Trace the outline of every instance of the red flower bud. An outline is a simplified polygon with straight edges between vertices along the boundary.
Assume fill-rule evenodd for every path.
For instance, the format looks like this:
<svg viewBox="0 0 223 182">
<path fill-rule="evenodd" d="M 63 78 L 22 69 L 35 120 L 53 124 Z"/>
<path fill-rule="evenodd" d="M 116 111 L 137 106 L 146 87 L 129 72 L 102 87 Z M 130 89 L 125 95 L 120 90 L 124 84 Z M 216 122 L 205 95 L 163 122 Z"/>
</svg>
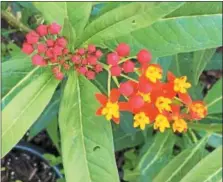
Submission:
<svg viewBox="0 0 223 182">
<path fill-rule="evenodd" d="M 77 52 L 78 54 L 83 55 L 85 54 L 85 49 L 83 48 L 79 48 Z"/>
<path fill-rule="evenodd" d="M 68 54 L 69 52 L 70 51 L 66 48 L 63 49 L 63 54 Z"/>
<path fill-rule="evenodd" d="M 54 57 L 50 59 L 50 62 L 53 63 L 57 63 L 58 62 L 57 57 Z"/>
<path fill-rule="evenodd" d="M 38 45 L 37 50 L 38 48 L 38 53 L 45 53 L 47 49 L 46 45 L 41 43 L 39 44 Z"/>
<path fill-rule="evenodd" d="M 36 31 L 40 36 L 44 36 L 48 34 L 48 27 L 49 26 L 45 25 L 41 24 L 43 25 L 39 25 L 36 30 Z"/>
<path fill-rule="evenodd" d="M 109 53 L 107 56 L 107 64 L 112 65 L 113 66 L 118 64 L 119 60 L 119 56 L 115 53 Z"/>
<path fill-rule="evenodd" d="M 84 75 L 85 75 L 86 71 L 87 73 L 87 68 L 85 67 L 80 67 L 78 70 L 78 72 Z"/>
<path fill-rule="evenodd" d="M 90 44 L 89 46 L 88 44 L 88 51 L 89 53 L 93 53 L 97 50 L 96 49 L 95 45 Z"/>
<path fill-rule="evenodd" d="M 87 59 L 83 59 L 81 63 L 83 64 L 81 65 L 85 65 L 89 63 L 88 62 Z"/>
<path fill-rule="evenodd" d="M 46 53 L 45 53 L 48 58 L 52 58 L 54 56 L 53 52 L 53 48 L 50 48 L 46 50 Z"/>
<path fill-rule="evenodd" d="M 52 68 L 52 72 L 55 74 L 58 74 L 56 73 L 60 72 L 60 68 L 57 66 L 56 66 Z"/>
<path fill-rule="evenodd" d="M 61 30 L 61 26 L 60 25 L 56 23 L 52 23 L 48 28 L 49 33 L 52 34 L 59 34 L 60 30 Z"/>
<path fill-rule="evenodd" d="M 22 51 L 26 54 L 28 54 L 28 55 L 32 53 L 34 50 L 31 44 L 25 43 L 23 43 Z"/>
<path fill-rule="evenodd" d="M 80 61 L 80 56 L 78 55 L 73 55 L 71 59 L 73 63 L 79 64 L 81 60 Z"/>
<path fill-rule="evenodd" d="M 123 63 L 123 69 L 125 73 L 135 72 L 134 71 L 135 64 L 131 61 L 129 60 Z"/>
<path fill-rule="evenodd" d="M 103 69 L 102 65 L 100 64 L 96 64 L 95 67 L 95 72 L 98 73 L 102 71 Z"/>
<path fill-rule="evenodd" d="M 37 43 L 39 39 L 39 35 L 34 31 L 29 32 L 26 36 L 27 42 L 27 43 L 32 44 L 33 44 Z"/>
<path fill-rule="evenodd" d="M 142 49 L 142 51 L 141 49 L 137 55 L 137 58 L 140 63 L 142 64 L 149 63 L 152 58 L 152 55 L 150 54 L 151 53 L 146 50 L 146 49 Z"/>
<path fill-rule="evenodd" d="M 46 45 L 50 47 L 54 46 L 54 40 L 50 39 L 49 39 L 45 42 L 48 44 Z"/>
<path fill-rule="evenodd" d="M 46 65 L 46 62 L 43 58 L 43 57 L 37 54 L 32 57 L 32 61 L 33 65 L 44 66 Z"/>
<path fill-rule="evenodd" d="M 90 80 L 94 79 L 96 75 L 95 72 L 94 72 L 90 70 L 89 69 L 86 73 L 86 77 Z"/>
<path fill-rule="evenodd" d="M 112 66 L 110 69 L 112 77 L 113 76 L 120 76 L 122 70 L 121 67 L 117 66 Z"/>
<path fill-rule="evenodd" d="M 53 48 L 53 50 L 54 56 L 58 56 L 62 55 L 63 51 L 62 53 L 63 50 L 63 47 L 61 47 L 57 45 Z"/>
<path fill-rule="evenodd" d="M 132 86 L 129 82 L 125 82 L 120 84 L 120 88 L 119 89 L 121 94 L 125 96 L 130 96 L 133 92 L 134 90 Z"/>
<path fill-rule="evenodd" d="M 66 63 L 64 63 L 63 66 L 65 70 L 69 70 L 70 69 L 70 65 Z"/>
<path fill-rule="evenodd" d="M 58 80 L 62 80 L 64 78 L 64 74 L 62 72 L 58 72 L 55 74 L 55 78 Z"/>
<path fill-rule="evenodd" d="M 65 48 L 67 44 L 67 40 L 65 38 L 61 37 L 62 38 L 57 38 L 56 43 L 58 46 Z"/>
<path fill-rule="evenodd" d="M 92 65 L 95 65 L 97 62 L 97 57 L 93 56 L 88 56 L 87 59 L 88 63 Z"/>
<path fill-rule="evenodd" d="M 100 51 L 102 50 L 98 50 L 95 52 L 95 56 L 98 58 L 102 58 L 100 57 L 104 54 Z"/>
<path fill-rule="evenodd" d="M 117 54 L 121 57 L 123 57 L 128 56 L 130 52 L 130 48 L 127 44 L 123 43 L 121 43 L 117 46 L 116 50 Z"/>
<path fill-rule="evenodd" d="M 142 97 L 139 95 L 135 95 L 129 99 L 129 103 L 131 107 L 131 108 L 136 109 L 138 109 L 144 105 L 144 101 Z"/>
</svg>

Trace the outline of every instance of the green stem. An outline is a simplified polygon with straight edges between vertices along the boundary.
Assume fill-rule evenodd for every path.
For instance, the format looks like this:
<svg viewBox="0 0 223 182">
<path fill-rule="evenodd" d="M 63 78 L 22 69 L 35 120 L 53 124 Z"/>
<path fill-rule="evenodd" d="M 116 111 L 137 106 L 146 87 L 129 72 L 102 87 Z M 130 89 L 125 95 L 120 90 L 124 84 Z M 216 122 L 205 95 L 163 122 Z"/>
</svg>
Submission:
<svg viewBox="0 0 223 182">
<path fill-rule="evenodd" d="M 122 74 L 121 75 L 121 76 L 127 79 L 135 82 L 138 83 L 138 81 L 126 75 Z"/>
<path fill-rule="evenodd" d="M 108 79 L 107 84 L 108 96 L 110 96 L 111 84 L 111 74 L 112 73 L 108 72 Z"/>
<path fill-rule="evenodd" d="M 188 130 L 191 136 L 194 143 L 197 143 L 198 142 L 197 138 L 192 129 L 189 128 Z"/>
<path fill-rule="evenodd" d="M 120 64 L 128 60 L 132 59 L 136 59 L 136 56 L 131 56 L 133 57 L 129 57 L 125 58 L 118 63 L 119 64 Z"/>
<path fill-rule="evenodd" d="M 11 13 L 7 11 L 2 11 L 1 14 L 2 18 L 4 18 L 10 25 L 19 29 L 25 32 L 29 32 L 33 30 L 28 27 L 24 25 L 24 24 L 17 20 L 17 18 Z"/>
</svg>

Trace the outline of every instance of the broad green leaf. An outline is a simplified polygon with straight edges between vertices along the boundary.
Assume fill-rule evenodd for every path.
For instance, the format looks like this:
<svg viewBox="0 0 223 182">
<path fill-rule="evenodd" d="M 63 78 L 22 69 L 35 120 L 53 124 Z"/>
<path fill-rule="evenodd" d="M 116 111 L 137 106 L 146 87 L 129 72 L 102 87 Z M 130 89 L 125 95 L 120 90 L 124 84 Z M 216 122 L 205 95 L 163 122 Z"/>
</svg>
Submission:
<svg viewBox="0 0 223 182">
<path fill-rule="evenodd" d="M 133 3 L 129 3 L 113 9 L 105 13 L 95 20 L 88 25 L 83 33 L 78 45 L 81 44 L 95 43 L 96 44 L 103 43 L 103 41 L 113 39 L 119 36 L 125 35 L 135 30 L 149 26 L 157 20 L 161 18 L 178 8 L 184 4 L 184 2 L 149 2 L 144 3 L 140 2 Z"/>
<path fill-rule="evenodd" d="M 166 18 L 172 17 L 187 16 L 202 15 L 213 14 L 217 14 L 222 12 L 222 6 L 221 2 L 186 2 L 185 4 L 173 12 L 168 15 L 167 16 Z"/>
<path fill-rule="evenodd" d="M 120 127 L 114 127 L 113 129 L 113 133 L 114 143 L 115 151 L 120 151 L 127 148 L 131 148 L 139 145 L 143 143 L 144 139 L 144 138 L 141 131 L 139 130 L 133 135 L 134 134 L 124 132 Z"/>
<path fill-rule="evenodd" d="M 76 33 L 71 24 L 69 21 L 70 20 L 66 17 L 65 17 L 63 25 L 62 35 L 65 36 L 68 41 L 68 46 L 69 50 L 73 51 L 74 49 L 74 47 L 76 39 Z"/>
<path fill-rule="evenodd" d="M 138 181 L 147 182 L 152 181 L 155 176 L 159 171 L 161 169 L 166 165 L 172 155 L 173 147 L 175 140 L 175 138 L 172 131 L 170 130 L 167 131 L 163 133 L 157 133 L 157 134 L 154 141 L 153 141 L 151 145 L 148 145 L 148 147 L 146 151 L 141 157 L 138 164 L 137 165 L 136 169 L 130 172 L 130 170 L 127 175 L 126 173 L 125 176 L 125 180 L 127 180 L 134 181 L 134 180 Z"/>
<path fill-rule="evenodd" d="M 2 98 L 1 103 L 2 109 L 6 106 L 19 91 L 32 81 L 36 79 L 42 74 L 45 69 L 45 68 L 36 67 L 34 68 L 31 62 L 31 61 L 30 57 L 26 56 L 22 56 L 22 58 L 20 54 L 20 56 L 16 56 L 2 64 Z"/>
<path fill-rule="evenodd" d="M 210 63 L 209 61 L 205 68 L 205 70 L 220 70 L 218 69 L 222 68 L 222 58 L 223 56 L 221 52 L 216 52 L 213 56 L 211 60 L 210 59 Z"/>
<path fill-rule="evenodd" d="M 210 124 L 194 123 L 188 123 L 188 127 L 199 131 L 206 131 L 211 133 L 216 132 L 222 132 L 222 124 L 214 124 L 216 123 Z"/>
<path fill-rule="evenodd" d="M 65 14 L 66 2 L 33 2 L 33 3 L 38 10 L 43 14 L 44 19 L 48 21 L 49 23 L 54 22 L 59 23 L 57 24 L 63 25 L 64 20 L 65 16 Z"/>
<path fill-rule="evenodd" d="M 34 4 L 38 10 L 42 13 L 45 19 L 51 23 L 52 22 L 56 22 L 60 24 L 61 25 L 63 25 L 65 17 L 69 22 L 70 24 L 74 29 L 74 31 L 78 37 L 82 32 L 88 21 L 90 14 L 92 6 L 92 2 L 84 2 L 86 3 L 80 2 L 34 2 Z"/>
<path fill-rule="evenodd" d="M 214 15 L 193 16 L 189 17 L 181 17 L 162 19 L 150 26 L 133 32 L 125 36 L 114 38 L 101 44 L 102 47 L 108 47 L 113 50 L 121 42 L 125 42 L 130 45 L 131 49 L 131 55 L 136 55 L 139 50 L 143 48 L 146 48 L 151 51 L 153 57 L 162 57 L 176 54 L 184 52 L 189 52 L 206 49 L 218 47 L 222 45 L 222 14 L 216 14 Z"/>
<path fill-rule="evenodd" d="M 57 148 L 58 152 L 60 152 L 61 154 L 60 145 L 59 131 L 58 128 L 59 130 L 58 125 L 58 118 L 56 117 L 54 117 L 47 127 L 46 129 L 49 136 L 56 148 Z"/>
<path fill-rule="evenodd" d="M 91 12 L 92 6 L 92 2 L 66 2 L 67 14 L 67 18 L 68 18 L 76 33 L 77 38 L 82 34 L 85 27 L 88 22 L 89 17 Z"/>
<path fill-rule="evenodd" d="M 219 80 L 218 80 L 207 94 L 208 95 L 206 95 L 204 100 L 207 105 L 208 111 L 209 116 L 211 114 L 222 113 L 222 78 Z"/>
<path fill-rule="evenodd" d="M 110 182 L 115 182 L 119 181 L 115 161 L 111 126 L 110 122 L 106 121 L 103 117 L 99 117 L 95 115 L 96 110 L 99 106 L 94 96 L 99 90 L 83 76 L 78 77 L 74 72 L 69 75 L 61 102 L 59 114 L 59 121 L 63 158 L 63 164 L 65 171 L 66 182 L 99 182 L 103 181 Z"/>
<path fill-rule="evenodd" d="M 41 114 L 37 120 L 32 126 L 29 131 L 29 137 L 34 137 L 36 135 L 48 126 L 53 119 L 54 118 L 57 116 L 59 110 L 60 96 L 60 91 L 56 91 L 47 106 Z"/>
<path fill-rule="evenodd" d="M 215 48 L 211 49 L 207 49 L 199 51 L 194 52 L 193 55 L 193 59 L 190 65 L 191 68 L 192 66 L 192 74 L 191 72 L 192 77 L 192 81 L 193 85 L 197 85 L 199 80 L 199 78 L 201 74 L 205 68 L 207 64 L 211 59 L 216 50 Z"/>
<path fill-rule="evenodd" d="M 124 132 L 129 133 L 135 134 L 137 131 L 137 129 L 133 127 L 133 115 L 131 113 L 127 112 L 121 112 L 120 115 L 120 119 L 121 123 L 120 121 L 120 126 Z"/>
<path fill-rule="evenodd" d="M 50 100 L 59 82 L 55 80 L 51 73 L 46 72 L 40 76 L 35 80 L 34 80 L 28 85 L 21 90 L 7 106 L 3 109 L 2 114 L 2 157 L 22 138 L 25 133 L 29 128 L 36 120 L 42 112 Z"/>
<path fill-rule="evenodd" d="M 203 158 L 204 154 L 204 147 L 207 140 L 207 137 L 204 137 L 197 145 L 192 148 L 189 148 L 185 150 L 179 154 L 167 164 L 153 180 L 153 182 L 179 182 L 191 169 L 194 166 Z"/>
<path fill-rule="evenodd" d="M 220 146 L 211 153 L 208 155 L 195 166 L 181 181 L 182 182 L 210 182 L 208 181 L 214 182 L 218 182 L 222 180 L 222 146 Z"/>
</svg>

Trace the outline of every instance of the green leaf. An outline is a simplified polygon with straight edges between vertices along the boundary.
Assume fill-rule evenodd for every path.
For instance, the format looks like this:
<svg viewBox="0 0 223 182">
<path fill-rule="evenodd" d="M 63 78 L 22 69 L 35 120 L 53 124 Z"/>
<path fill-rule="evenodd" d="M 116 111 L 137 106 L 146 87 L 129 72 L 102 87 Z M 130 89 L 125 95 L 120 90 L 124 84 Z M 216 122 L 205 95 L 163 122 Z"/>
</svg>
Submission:
<svg viewBox="0 0 223 182">
<path fill-rule="evenodd" d="M 132 171 L 125 174 L 124 175 L 124 179 L 128 181 L 128 180 L 133 181 L 137 179 L 137 181 L 146 181 L 148 182 L 153 180 L 154 176 L 158 173 L 160 169 L 162 169 L 165 164 L 167 164 L 167 163 L 172 155 L 173 147 L 175 140 L 175 138 L 171 130 L 169 130 L 163 133 L 157 133 L 157 134 L 154 141 L 149 145 L 147 145 L 147 150 L 144 149 L 145 153 L 142 155 L 136 168 Z"/>
<path fill-rule="evenodd" d="M 210 59 L 210 63 L 209 61 L 205 68 L 205 70 L 220 70 L 218 69 L 222 68 L 222 55 L 223 57 L 222 52 L 216 52 L 213 56 L 211 60 Z"/>
<path fill-rule="evenodd" d="M 187 16 L 202 15 L 213 14 L 217 14 L 222 12 L 222 6 L 221 2 L 186 2 L 185 4 L 173 12 L 166 16 L 169 17 L 167 18 L 172 17 Z"/>
<path fill-rule="evenodd" d="M 133 136 L 133 134 L 124 132 L 120 127 L 117 127 L 113 128 L 113 135 L 114 141 L 115 151 L 120 151 L 127 148 L 131 148 L 139 145 L 143 143 L 144 139 L 144 138 L 141 131 L 137 131 Z"/>
<path fill-rule="evenodd" d="M 2 157 L 22 138 L 25 133 L 42 112 L 50 100 L 59 82 L 55 80 L 51 73 L 46 72 L 33 81 L 19 92 L 9 104 L 3 109 L 2 114 Z"/>
<path fill-rule="evenodd" d="M 216 123 L 210 124 L 194 123 L 188 123 L 188 127 L 199 131 L 206 131 L 211 133 L 214 132 L 222 132 L 222 124 L 214 124 Z"/>
<path fill-rule="evenodd" d="M 86 3 L 78 2 L 34 2 L 34 4 L 38 10 L 42 13 L 45 19 L 51 23 L 51 22 L 55 22 L 55 21 L 61 25 L 63 25 L 65 17 L 67 19 L 70 24 L 73 29 L 74 27 L 74 32 L 76 32 L 76 36 L 79 37 L 79 36 L 83 31 L 88 21 L 90 14 L 92 6 L 92 2 L 84 2 Z"/>
<path fill-rule="evenodd" d="M 208 155 L 195 166 L 181 181 L 182 182 L 208 182 L 206 181 L 218 182 L 222 180 L 222 146 L 218 147 L 218 148 Z"/>
<path fill-rule="evenodd" d="M 129 3 L 113 9 L 102 15 L 87 26 L 78 44 L 86 44 L 93 43 L 97 44 L 101 43 L 106 40 L 110 40 L 116 37 L 120 36 L 125 35 L 135 30 L 149 26 L 157 20 L 161 18 L 184 4 L 184 2 L 155 2 L 157 3 L 152 2 L 146 3 L 135 2 L 133 3 Z"/>
<path fill-rule="evenodd" d="M 97 117 L 95 114 L 96 110 L 99 106 L 94 96 L 95 92 L 99 92 L 95 86 L 84 77 L 77 77 L 77 74 L 74 72 L 69 75 L 64 91 L 60 107 L 59 116 L 59 125 L 62 145 L 61 145 L 63 156 L 63 164 L 65 171 L 66 182 L 89 182 L 98 181 L 115 182 L 119 181 L 115 161 L 111 126 L 110 122 L 108 122 L 102 117 Z"/>
<path fill-rule="evenodd" d="M 207 64 L 211 59 L 216 50 L 215 48 L 213 49 L 207 49 L 199 51 L 194 52 L 193 55 L 193 59 L 190 65 L 191 68 L 192 66 L 192 74 L 191 72 L 192 77 L 192 81 L 193 85 L 197 85 L 199 80 L 199 78 L 201 74 L 205 68 Z"/>
<path fill-rule="evenodd" d="M 63 26 L 62 35 L 65 36 L 68 41 L 68 46 L 69 50 L 73 51 L 74 49 L 75 42 L 76 38 L 76 34 L 70 22 L 69 23 L 69 19 L 66 17 L 64 20 Z"/>
<path fill-rule="evenodd" d="M 67 10 L 67 17 L 70 21 L 70 22 L 76 33 L 77 38 L 82 34 L 85 27 L 88 22 L 88 18 L 89 19 L 92 7 L 92 2 L 66 2 Z"/>
<path fill-rule="evenodd" d="M 193 166 L 194 166 L 203 158 L 204 154 L 204 147 L 207 140 L 207 137 L 204 137 L 197 145 L 192 148 L 189 148 L 185 150 L 179 154 L 166 165 L 154 179 L 153 182 L 179 182 L 182 178 L 184 176 L 190 171 Z"/>
<path fill-rule="evenodd" d="M 150 26 L 133 32 L 125 36 L 113 38 L 113 40 L 104 42 L 101 46 L 106 46 L 114 50 L 118 43 L 124 42 L 130 45 L 131 49 L 131 55 L 136 55 L 139 50 L 143 48 L 146 48 L 151 51 L 153 57 L 162 57 L 172 55 L 183 52 L 189 52 L 206 49 L 218 47 L 222 45 L 222 14 L 218 14 L 214 15 L 193 16 L 189 17 L 180 17 L 174 18 L 162 19 Z"/>
<path fill-rule="evenodd" d="M 124 132 L 134 134 L 137 132 L 137 129 L 133 127 L 133 115 L 131 113 L 127 112 L 121 112 L 120 115 L 120 119 L 121 123 L 120 121 L 120 126 Z"/>
<path fill-rule="evenodd" d="M 221 113 L 222 113 L 222 78 L 219 80 L 218 80 L 207 94 L 204 99 L 204 100 L 207 105 L 208 111 L 208 115 L 212 114 Z"/>
<path fill-rule="evenodd" d="M 38 10 L 42 13 L 44 18 L 50 23 L 52 22 L 56 22 L 61 25 L 63 25 L 64 20 L 65 16 L 65 14 L 66 2 L 33 2 L 33 3 Z"/>
<path fill-rule="evenodd" d="M 58 118 L 56 117 L 51 120 L 53 121 L 51 121 L 46 129 L 47 129 L 47 132 L 53 143 L 56 147 L 59 153 L 60 152 L 61 154 L 60 148 L 60 144 L 59 146 L 60 141 L 58 129 Z"/>
<path fill-rule="evenodd" d="M 29 137 L 33 137 L 35 136 L 44 129 L 48 126 L 55 116 L 57 116 L 59 110 L 60 96 L 60 91 L 56 91 L 47 106 L 41 114 L 37 120 L 32 126 L 29 131 Z"/>
<path fill-rule="evenodd" d="M 18 92 L 28 84 L 39 77 L 43 72 L 45 68 L 36 67 L 34 68 L 31 62 L 30 57 L 26 56 L 20 56 L 16 56 L 8 61 L 7 61 L 2 64 L 2 102 L 1 100 L 2 110 L 13 98 Z"/>
</svg>

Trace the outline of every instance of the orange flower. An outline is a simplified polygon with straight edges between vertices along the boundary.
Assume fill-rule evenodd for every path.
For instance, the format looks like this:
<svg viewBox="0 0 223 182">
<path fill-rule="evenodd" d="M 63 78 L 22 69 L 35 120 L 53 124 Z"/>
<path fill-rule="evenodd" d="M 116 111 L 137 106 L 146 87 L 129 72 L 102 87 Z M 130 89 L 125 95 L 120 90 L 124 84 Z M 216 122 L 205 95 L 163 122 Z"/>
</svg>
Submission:
<svg viewBox="0 0 223 182">
<path fill-rule="evenodd" d="M 109 98 L 106 96 L 102 94 L 97 93 L 95 96 L 96 96 L 96 98 L 102 106 L 96 111 L 96 115 L 104 115 L 107 120 L 111 120 L 111 119 L 117 124 L 119 124 L 120 120 L 120 108 L 121 110 L 120 103 L 118 102 L 120 95 L 118 89 L 112 89 Z"/>
<path fill-rule="evenodd" d="M 189 106 L 189 110 L 191 118 L 192 119 L 199 120 L 204 118 L 207 114 L 207 108 L 203 101 L 193 101 Z"/>
</svg>

